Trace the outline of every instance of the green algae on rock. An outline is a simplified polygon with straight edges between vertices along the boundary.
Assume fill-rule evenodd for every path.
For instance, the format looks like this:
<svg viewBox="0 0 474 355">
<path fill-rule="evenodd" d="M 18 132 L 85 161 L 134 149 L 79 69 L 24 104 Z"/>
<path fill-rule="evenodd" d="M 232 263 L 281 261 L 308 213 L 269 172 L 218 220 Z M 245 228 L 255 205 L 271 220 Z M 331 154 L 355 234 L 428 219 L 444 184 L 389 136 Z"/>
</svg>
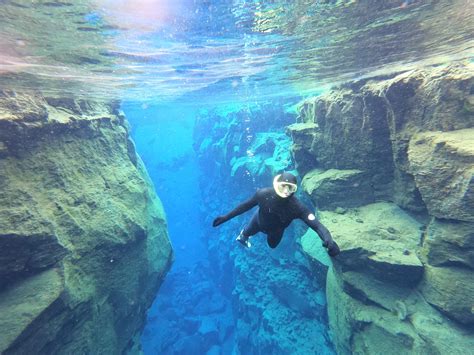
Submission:
<svg viewBox="0 0 474 355">
<path fill-rule="evenodd" d="M 304 252 L 309 256 L 309 260 L 317 263 L 316 268 L 324 267 L 328 268 L 331 264 L 330 258 L 327 253 L 324 247 L 322 247 L 321 242 L 319 238 L 314 231 L 308 228 L 307 232 L 301 237 L 301 247 Z"/>
<path fill-rule="evenodd" d="M 164 211 L 144 168 L 129 138 L 127 124 L 116 103 L 98 103 L 67 99 L 62 100 L 45 98 L 38 94 L 25 95 L 4 91 L 1 96 L 0 140 L 5 148 L 0 160 L 1 201 L 0 214 L 0 260 L 8 262 L 0 265 L 2 280 L 0 287 L 0 328 L 7 337 L 2 337 L 0 348 L 1 353 L 88 353 L 98 351 L 119 353 L 136 346 L 131 340 L 143 327 L 145 315 L 172 260 L 172 250 L 168 237 Z M 43 296 L 32 298 L 28 296 L 34 290 L 47 289 Z"/>
<path fill-rule="evenodd" d="M 415 257 L 420 232 L 418 223 L 394 204 L 393 208 L 401 218 L 397 221 L 389 212 L 389 203 L 385 208 L 376 203 L 371 211 L 376 210 L 379 214 L 372 212 L 373 220 L 366 217 L 363 207 L 347 211 L 350 219 L 358 215 L 364 219 L 365 228 L 357 231 L 357 223 L 348 224 L 333 212 L 322 212 L 322 220 L 334 234 L 341 247 L 341 254 L 334 260 L 327 279 L 327 296 L 330 327 L 334 335 L 333 339 L 339 354 L 351 354 L 355 352 L 376 353 L 382 349 L 388 354 L 403 353 L 445 353 L 450 349 L 455 352 L 470 348 L 474 345 L 474 340 L 467 331 L 451 320 L 462 315 L 468 316 L 467 307 L 472 304 L 471 294 L 472 280 L 459 278 L 461 275 L 472 279 L 472 272 L 438 269 L 442 272 L 449 272 L 450 278 L 436 278 L 441 282 L 433 283 L 432 278 L 425 275 L 426 266 L 417 261 L 418 275 L 408 268 L 402 258 Z M 361 245 L 368 245 L 375 250 L 377 241 L 382 235 L 376 236 L 376 229 L 388 231 L 387 222 L 397 231 L 395 235 L 377 243 L 391 254 L 390 260 L 378 258 L 378 263 L 362 260 L 358 255 L 374 259 L 374 251 L 360 253 Z M 401 239 L 402 243 L 396 243 L 400 228 L 407 237 L 414 236 L 411 242 Z M 441 308 L 450 318 L 446 318 L 436 310 Z M 410 254 L 403 252 L 411 243 Z M 453 298 L 449 296 L 458 291 L 459 295 Z M 406 223 L 402 218 L 408 218 Z M 461 320 L 468 322 L 469 318 Z M 441 281 L 447 282 L 442 286 Z M 308 255 L 315 255 L 309 251 Z"/>
</svg>

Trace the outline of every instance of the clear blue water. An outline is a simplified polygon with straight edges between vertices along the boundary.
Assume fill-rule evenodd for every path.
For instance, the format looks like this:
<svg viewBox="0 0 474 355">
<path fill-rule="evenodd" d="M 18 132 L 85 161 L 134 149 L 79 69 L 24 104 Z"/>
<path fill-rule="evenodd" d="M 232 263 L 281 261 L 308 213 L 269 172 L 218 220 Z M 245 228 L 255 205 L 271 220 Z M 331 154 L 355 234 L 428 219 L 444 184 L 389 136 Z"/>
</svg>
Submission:
<svg viewBox="0 0 474 355">
<path fill-rule="evenodd" d="M 124 103 L 123 108 L 133 128 L 132 133 L 136 146 L 154 184 L 157 193 L 165 207 L 169 230 L 176 253 L 175 266 L 179 267 L 192 264 L 207 257 L 205 246 L 201 243 L 203 222 L 200 217 L 201 211 L 201 196 L 199 186 L 199 171 L 193 147 L 194 110 L 173 106 L 144 106 L 140 104 L 128 104 Z M 159 125 L 154 122 L 153 117 L 161 117 Z"/>
<path fill-rule="evenodd" d="M 313 275 L 298 249 L 297 239 L 304 233 L 304 226 L 296 223 L 287 231 L 282 246 L 271 252 L 257 237 L 251 250 L 243 249 L 233 241 L 250 215 L 241 216 L 217 229 L 211 227 L 213 218 L 227 211 L 261 187 L 271 184 L 272 171 L 252 171 L 252 156 L 257 150 L 271 158 L 276 147 L 255 144 L 267 133 L 279 142 L 278 169 L 295 169 L 288 152 L 290 143 L 284 128 L 297 120 L 294 106 L 303 98 L 319 94 L 332 85 L 359 78 L 379 77 L 426 65 L 444 65 L 450 61 L 471 58 L 473 50 L 471 4 L 465 1 L 361 1 L 356 15 L 345 8 L 349 1 L 222 0 L 130 1 L 99 0 L 80 2 L 79 10 L 71 11 L 58 3 L 33 2 L 18 6 L 28 24 L 28 16 L 44 16 L 53 20 L 32 29 L 9 14 L 13 1 L 0 1 L 4 10 L 0 16 L 0 73 L 6 73 L 4 84 L 22 91 L 39 86 L 48 95 L 121 100 L 121 106 L 131 125 L 132 137 L 166 211 L 170 237 L 175 251 L 175 261 L 150 310 L 141 340 L 144 354 L 241 354 L 334 353 L 327 322 L 323 269 L 320 275 Z M 233 171 L 220 153 L 225 149 L 236 149 L 247 164 Z M 58 25 L 60 17 L 67 24 L 80 22 L 81 29 L 66 30 Z M 235 145 L 218 145 L 226 134 L 235 135 Z M 296 339 L 311 340 L 312 346 L 299 345 Z M 209 145 L 215 145 L 214 155 L 204 155 Z"/>
</svg>

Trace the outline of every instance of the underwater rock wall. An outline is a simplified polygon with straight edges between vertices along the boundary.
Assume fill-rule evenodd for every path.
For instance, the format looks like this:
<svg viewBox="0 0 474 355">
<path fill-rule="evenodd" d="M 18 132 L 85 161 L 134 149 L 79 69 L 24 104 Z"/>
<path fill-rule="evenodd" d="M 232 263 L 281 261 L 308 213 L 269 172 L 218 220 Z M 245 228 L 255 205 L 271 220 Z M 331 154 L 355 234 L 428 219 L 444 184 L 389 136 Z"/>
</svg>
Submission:
<svg viewBox="0 0 474 355">
<path fill-rule="evenodd" d="M 398 354 L 402 353 L 459 354 L 474 348 L 474 152 L 474 66 L 470 63 L 408 72 L 392 78 L 351 83 L 300 104 L 298 123 L 287 128 L 294 142 L 293 153 L 299 172 L 304 175 L 303 187 L 320 211 L 320 217 L 341 247 L 341 253 L 333 262 L 328 274 L 327 287 L 329 321 L 338 354 L 367 353 Z M 313 245 L 302 243 L 309 258 L 318 259 Z"/>
<path fill-rule="evenodd" d="M 145 170 L 130 140 L 125 119 L 118 109 L 118 103 L 97 103 L 80 100 L 49 98 L 36 94 L 20 94 L 4 91 L 0 95 L 0 334 L 0 352 L 5 354 L 22 353 L 122 353 L 139 348 L 139 336 L 145 321 L 145 313 L 153 301 L 159 286 L 172 261 L 172 250 L 168 237 L 164 211 Z"/>
</svg>

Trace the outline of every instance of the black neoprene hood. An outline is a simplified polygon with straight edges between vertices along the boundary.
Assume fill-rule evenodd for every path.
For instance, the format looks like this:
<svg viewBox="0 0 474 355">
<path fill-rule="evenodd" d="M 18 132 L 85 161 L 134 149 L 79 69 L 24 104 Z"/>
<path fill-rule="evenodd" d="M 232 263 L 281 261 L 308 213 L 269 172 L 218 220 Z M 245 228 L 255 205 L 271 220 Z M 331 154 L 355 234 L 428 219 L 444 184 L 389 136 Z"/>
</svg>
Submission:
<svg viewBox="0 0 474 355">
<path fill-rule="evenodd" d="M 292 174 L 287 172 L 283 172 L 279 177 L 277 181 L 280 182 L 286 182 L 291 183 L 297 185 L 297 178 Z"/>
</svg>

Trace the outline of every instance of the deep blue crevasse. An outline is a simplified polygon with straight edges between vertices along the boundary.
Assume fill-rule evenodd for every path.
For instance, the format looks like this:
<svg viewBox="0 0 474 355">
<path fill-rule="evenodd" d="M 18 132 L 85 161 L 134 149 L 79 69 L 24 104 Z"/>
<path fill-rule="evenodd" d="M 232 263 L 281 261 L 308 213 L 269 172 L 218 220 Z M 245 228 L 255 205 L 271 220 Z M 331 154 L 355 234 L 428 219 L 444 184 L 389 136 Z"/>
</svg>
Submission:
<svg viewBox="0 0 474 355">
<path fill-rule="evenodd" d="M 213 217 L 228 210 L 254 192 L 256 188 L 268 185 L 276 169 L 294 170 L 289 152 L 290 139 L 284 135 L 284 126 L 295 122 L 295 115 L 284 111 L 289 102 L 274 102 L 263 105 L 233 104 L 218 108 L 199 109 L 191 105 L 152 106 L 131 103 L 125 104 L 123 108 L 132 126 L 132 136 L 163 204 L 167 215 L 170 235 L 176 255 L 176 260 L 148 314 L 148 321 L 142 337 L 142 344 L 145 354 L 172 353 L 214 353 L 285 353 L 299 341 L 296 337 L 315 336 L 314 346 L 319 346 L 319 353 L 334 353 L 328 334 L 323 284 L 318 284 L 298 249 L 297 239 L 304 233 L 304 227 L 297 223 L 288 230 L 282 244 L 276 252 L 269 252 L 262 236 L 256 237 L 252 251 L 242 250 L 233 240 L 251 212 L 239 217 L 217 230 L 210 226 Z M 281 312 L 287 312 L 289 319 L 279 325 Z M 275 313 L 265 317 L 261 316 L 266 307 Z M 291 292 L 285 292 L 297 282 L 301 286 Z M 256 289 L 263 291 L 264 295 L 258 295 Z"/>
</svg>

